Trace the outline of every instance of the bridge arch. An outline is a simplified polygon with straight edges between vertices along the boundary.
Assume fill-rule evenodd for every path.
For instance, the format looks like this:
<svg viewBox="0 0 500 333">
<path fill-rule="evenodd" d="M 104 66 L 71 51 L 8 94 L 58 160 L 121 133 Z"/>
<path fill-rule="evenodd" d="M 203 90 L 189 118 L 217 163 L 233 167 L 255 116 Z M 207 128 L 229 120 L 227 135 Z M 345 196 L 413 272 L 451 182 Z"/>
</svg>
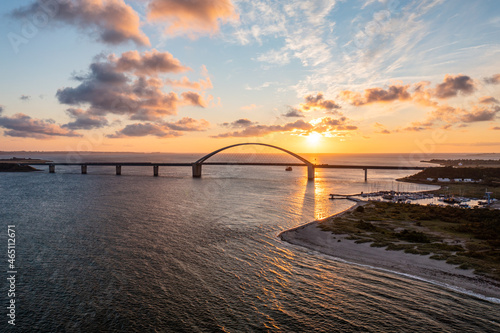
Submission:
<svg viewBox="0 0 500 333">
<path fill-rule="evenodd" d="M 286 149 L 276 146 L 268 144 L 262 143 L 240 143 L 228 146 L 227 146 L 214 151 L 204 156 L 195 162 L 194 162 L 192 166 L 193 170 L 193 177 L 197 178 L 201 177 L 202 165 L 207 159 L 223 151 L 234 147 L 248 145 L 255 145 L 264 146 L 276 149 L 284 152 L 296 158 L 302 162 L 307 166 L 308 170 L 308 179 L 310 180 L 314 179 L 314 165 L 310 162 L 304 158 Z"/>
</svg>

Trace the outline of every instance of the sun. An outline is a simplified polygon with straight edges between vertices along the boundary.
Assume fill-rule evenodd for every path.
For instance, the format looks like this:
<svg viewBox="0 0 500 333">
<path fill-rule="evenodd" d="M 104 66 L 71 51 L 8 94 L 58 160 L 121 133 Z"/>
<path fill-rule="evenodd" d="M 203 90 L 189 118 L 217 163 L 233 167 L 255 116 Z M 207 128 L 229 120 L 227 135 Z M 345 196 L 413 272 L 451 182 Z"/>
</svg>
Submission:
<svg viewBox="0 0 500 333">
<path fill-rule="evenodd" d="M 322 137 L 323 136 L 319 133 L 315 132 L 312 132 L 308 134 L 307 138 L 307 142 L 311 145 L 318 145 Z"/>
</svg>

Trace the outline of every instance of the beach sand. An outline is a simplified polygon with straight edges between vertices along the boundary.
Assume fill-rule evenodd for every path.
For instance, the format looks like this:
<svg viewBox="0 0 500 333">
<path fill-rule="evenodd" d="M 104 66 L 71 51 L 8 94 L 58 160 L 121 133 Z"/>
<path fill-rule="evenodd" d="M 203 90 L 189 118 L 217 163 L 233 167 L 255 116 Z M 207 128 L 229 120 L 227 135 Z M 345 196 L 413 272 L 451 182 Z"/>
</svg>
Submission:
<svg viewBox="0 0 500 333">
<path fill-rule="evenodd" d="M 345 239 L 349 235 L 337 235 L 327 231 L 322 231 L 319 227 L 320 221 L 316 221 L 282 232 L 279 236 L 283 241 L 310 249 L 356 264 L 366 265 L 377 268 L 410 275 L 448 288 L 478 296 L 485 296 L 496 303 L 500 303 L 500 282 L 480 276 L 474 274 L 472 270 L 459 269 L 455 266 L 442 261 L 430 259 L 430 255 L 424 256 L 404 253 L 403 251 L 388 251 L 383 248 L 370 247 L 370 243 L 357 244 L 352 240 Z M 361 202 L 348 210 L 339 214 L 342 214 L 356 208 Z"/>
</svg>

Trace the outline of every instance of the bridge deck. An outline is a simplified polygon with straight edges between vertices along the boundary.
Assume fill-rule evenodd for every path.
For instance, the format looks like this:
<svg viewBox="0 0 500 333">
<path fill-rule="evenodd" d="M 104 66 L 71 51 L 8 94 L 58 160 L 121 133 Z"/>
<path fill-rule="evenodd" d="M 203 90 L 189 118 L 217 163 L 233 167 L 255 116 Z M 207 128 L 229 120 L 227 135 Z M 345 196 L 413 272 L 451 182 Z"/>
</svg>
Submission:
<svg viewBox="0 0 500 333">
<path fill-rule="evenodd" d="M 76 166 L 80 166 L 84 165 L 91 166 L 154 166 L 191 167 L 194 163 L 165 163 L 143 162 L 86 162 L 72 163 L 66 162 L 32 163 L 26 162 L 28 163 L 18 163 L 21 165 L 53 165 Z M 399 170 L 423 170 L 427 167 L 417 166 L 389 166 L 367 165 L 340 165 L 321 164 L 312 166 L 316 169 L 323 168 L 346 169 L 376 169 Z M 203 162 L 202 165 L 238 165 L 242 166 L 246 165 L 251 166 L 308 166 L 303 163 L 268 163 L 246 162 Z"/>
<path fill-rule="evenodd" d="M 84 165 L 91 166 L 152 166 L 187 166 L 191 167 L 193 163 L 164 163 L 142 162 L 81 162 L 77 163 L 55 162 L 51 162 L 47 163 L 19 163 L 19 165 L 39 165 L 37 166 L 46 165 L 53 165 L 76 166 L 80 166 Z"/>
</svg>

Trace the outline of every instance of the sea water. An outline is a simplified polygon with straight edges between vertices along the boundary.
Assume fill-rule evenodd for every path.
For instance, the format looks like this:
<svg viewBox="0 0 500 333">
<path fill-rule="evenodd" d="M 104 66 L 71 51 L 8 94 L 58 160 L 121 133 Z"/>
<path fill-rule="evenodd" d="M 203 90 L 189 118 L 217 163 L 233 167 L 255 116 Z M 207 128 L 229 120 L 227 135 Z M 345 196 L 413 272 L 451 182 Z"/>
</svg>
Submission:
<svg viewBox="0 0 500 333">
<path fill-rule="evenodd" d="M 366 183 L 363 170 L 333 169 L 316 170 L 316 180 L 307 182 L 305 168 L 295 166 L 292 172 L 286 172 L 283 167 L 239 166 L 204 166 L 202 179 L 193 179 L 189 167 L 160 167 L 160 177 L 153 177 L 151 167 L 122 167 L 122 175 L 116 177 L 114 167 L 89 167 L 86 175 L 81 174 L 78 166 L 56 166 L 56 174 L 49 174 L 45 166 L 41 172 L 23 173 L 0 173 L 0 245 L 7 252 L 7 225 L 16 225 L 16 329 L 29 332 L 246 332 L 261 331 L 286 332 L 499 332 L 500 305 L 486 299 L 410 277 L 353 264 L 306 249 L 281 242 L 277 236 L 283 230 L 339 212 L 351 206 L 352 202 L 344 200 L 328 200 L 328 193 L 346 194 L 384 190 L 419 191 L 436 187 L 397 182 L 393 179 L 409 175 L 414 171 L 386 170 L 369 170 Z M 372 165 L 408 165 L 407 158 L 396 155 L 307 155 L 318 163 Z M 83 161 L 111 161 L 192 162 L 202 156 L 198 154 L 87 154 L 77 157 Z M 0 263 L 2 303 L 1 332 L 12 326 L 7 323 L 8 263 L 6 253 Z M 24 154 L 28 157 L 45 158 L 61 162 L 68 161 L 68 154 Z"/>
</svg>

